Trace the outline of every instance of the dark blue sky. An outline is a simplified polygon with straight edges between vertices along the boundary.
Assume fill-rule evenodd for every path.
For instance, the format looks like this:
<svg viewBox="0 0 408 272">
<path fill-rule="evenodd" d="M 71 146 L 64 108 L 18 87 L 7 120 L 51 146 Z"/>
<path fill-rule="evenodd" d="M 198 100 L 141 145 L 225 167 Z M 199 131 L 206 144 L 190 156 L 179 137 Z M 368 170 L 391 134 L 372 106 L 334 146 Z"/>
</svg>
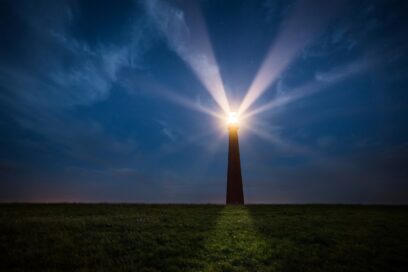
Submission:
<svg viewBox="0 0 408 272">
<path fill-rule="evenodd" d="M 196 1 L 2 1 L 0 8 L 0 201 L 172 202 L 223 203 L 226 197 L 227 131 L 224 122 L 205 112 L 221 113 L 223 87 L 232 110 L 245 109 L 242 117 L 251 115 L 244 120 L 239 132 L 244 187 L 247 203 L 408 203 L 408 32 L 407 1 Z"/>
</svg>

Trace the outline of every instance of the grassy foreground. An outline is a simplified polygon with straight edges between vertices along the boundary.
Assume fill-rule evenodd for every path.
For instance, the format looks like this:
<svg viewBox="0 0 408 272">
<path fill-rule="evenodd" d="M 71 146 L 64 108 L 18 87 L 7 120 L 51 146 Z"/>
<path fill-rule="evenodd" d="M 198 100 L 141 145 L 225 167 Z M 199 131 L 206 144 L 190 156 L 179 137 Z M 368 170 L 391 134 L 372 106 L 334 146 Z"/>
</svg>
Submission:
<svg viewBox="0 0 408 272">
<path fill-rule="evenodd" d="M 320 206 L 316 205 L 296 206 L 275 205 L 255 206 L 175 205 L 119 205 L 99 204 L 95 205 L 75 204 L 44 205 L 40 204 L 0 205 L 0 271 L 7 271 L 408 271 L 408 207 L 362 206 Z"/>
</svg>

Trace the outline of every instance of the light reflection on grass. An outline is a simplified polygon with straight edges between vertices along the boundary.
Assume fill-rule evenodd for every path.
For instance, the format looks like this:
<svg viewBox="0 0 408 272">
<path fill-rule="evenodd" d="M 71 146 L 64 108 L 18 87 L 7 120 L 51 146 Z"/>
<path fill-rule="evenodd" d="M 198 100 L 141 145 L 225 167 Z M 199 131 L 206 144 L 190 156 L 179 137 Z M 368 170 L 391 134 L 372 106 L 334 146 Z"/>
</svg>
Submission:
<svg viewBox="0 0 408 272">
<path fill-rule="evenodd" d="M 263 261 L 261 257 L 266 255 L 261 253 L 265 251 L 268 246 L 258 232 L 246 206 L 233 206 L 225 206 L 220 212 L 213 230 L 209 234 L 208 238 L 204 246 L 205 252 L 204 260 L 206 258 L 207 265 L 204 271 L 247 271 L 249 270 L 256 271 L 257 266 Z"/>
</svg>

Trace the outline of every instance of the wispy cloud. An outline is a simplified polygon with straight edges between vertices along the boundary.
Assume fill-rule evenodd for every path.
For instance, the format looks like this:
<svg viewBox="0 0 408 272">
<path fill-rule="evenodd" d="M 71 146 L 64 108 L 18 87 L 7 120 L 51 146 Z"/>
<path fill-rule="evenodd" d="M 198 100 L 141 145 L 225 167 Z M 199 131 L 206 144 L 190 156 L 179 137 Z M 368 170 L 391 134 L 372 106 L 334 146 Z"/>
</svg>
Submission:
<svg viewBox="0 0 408 272">
<path fill-rule="evenodd" d="M 161 126 L 161 130 L 162 132 L 170 141 L 175 142 L 177 141 L 178 137 L 175 129 L 172 128 L 169 124 L 169 123 L 162 120 L 154 120 Z"/>
<path fill-rule="evenodd" d="M 308 1 L 300 0 L 296 2 L 290 15 L 282 24 L 282 29 L 275 40 L 265 58 L 259 70 L 241 104 L 239 111 L 242 114 L 273 84 L 278 77 L 297 56 L 301 50 L 312 43 L 322 32 L 326 28 L 328 23 L 341 9 L 342 1 L 315 1 L 311 3 Z M 321 14 L 315 14 L 318 10 Z"/>
<path fill-rule="evenodd" d="M 190 3 L 184 10 L 174 7 L 163 1 L 157 0 L 149 0 L 144 2 L 148 13 L 154 22 L 165 37 L 171 49 L 175 51 L 192 69 L 196 75 L 216 102 L 225 112 L 229 112 L 229 104 L 225 92 L 224 87 L 216 61 L 214 57 L 208 35 L 204 25 L 203 19 L 198 9 L 194 4 L 198 3 Z M 186 12 L 189 12 L 189 24 L 187 23 Z"/>
<path fill-rule="evenodd" d="M 90 46 L 87 42 L 74 37 L 70 28 L 77 18 L 70 8 L 71 3 L 66 2 L 52 3 L 47 6 L 49 13 L 44 14 L 42 9 L 16 3 L 10 6 L 18 16 L 15 20 L 26 26 L 27 38 L 21 41 L 27 45 L 18 49 L 12 63 L 0 59 L 0 105 L 7 116 L 18 124 L 22 129 L 40 137 L 55 148 L 57 152 L 67 160 L 87 163 L 91 165 L 108 167 L 129 165 L 136 159 L 137 145 L 134 139 L 124 137 L 118 138 L 107 134 L 102 123 L 90 118 L 78 118 L 73 115 L 78 106 L 90 106 L 108 98 L 113 86 L 123 81 L 122 69 L 138 69 L 142 56 L 149 44 L 148 24 L 141 18 L 132 22 L 131 38 L 120 44 L 101 43 L 97 46 Z M 16 57 L 21 54 L 24 58 Z"/>
<path fill-rule="evenodd" d="M 364 59 L 353 62 L 341 67 L 334 68 L 329 71 L 320 73 L 316 73 L 315 77 L 307 83 L 302 85 L 301 87 L 295 88 L 285 92 L 285 93 L 278 96 L 270 102 L 260 106 L 249 112 L 243 115 L 244 119 L 254 115 L 265 111 L 272 110 L 297 101 L 304 98 L 308 97 L 325 90 L 329 89 L 329 87 L 341 81 L 361 73 L 365 72 L 369 69 L 373 67 L 373 63 L 364 58 Z"/>
<path fill-rule="evenodd" d="M 28 44 L 17 54 L 28 56 L 23 59 L 16 58 L 12 63 L 0 62 L 0 85 L 4 91 L 3 95 L 16 105 L 4 105 L 18 111 L 22 108 L 37 108 L 44 107 L 48 109 L 65 108 L 80 105 L 89 105 L 107 98 L 113 85 L 119 83 L 122 79 L 118 77 L 121 69 L 126 68 L 136 69 L 140 67 L 140 61 L 143 54 L 149 45 L 148 39 L 152 38 L 148 29 L 148 25 L 142 16 L 133 22 L 130 28 L 129 39 L 120 44 L 100 43 L 97 47 L 91 46 L 86 42 L 73 37 L 71 27 L 77 18 L 70 8 L 72 3 L 64 2 L 56 4 L 47 5 L 47 10 L 56 10 L 45 14 L 41 8 L 31 8 L 26 5 L 12 5 L 11 8 L 18 10 L 19 17 L 15 19 L 26 27 L 26 32 L 30 33 L 29 40 L 23 42 Z M 0 101 L 0 103 L 9 103 L 6 101 Z"/>
</svg>

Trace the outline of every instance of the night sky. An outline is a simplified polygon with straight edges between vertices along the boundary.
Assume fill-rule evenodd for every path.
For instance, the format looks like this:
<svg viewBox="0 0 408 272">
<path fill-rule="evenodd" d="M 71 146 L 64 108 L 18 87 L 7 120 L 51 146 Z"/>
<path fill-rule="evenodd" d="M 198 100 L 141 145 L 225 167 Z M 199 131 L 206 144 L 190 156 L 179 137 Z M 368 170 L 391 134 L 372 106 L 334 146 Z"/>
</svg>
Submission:
<svg viewBox="0 0 408 272">
<path fill-rule="evenodd" d="M 226 188 L 228 134 L 223 115 L 228 100 L 230 110 L 241 112 L 242 120 L 239 131 L 244 190 L 247 203 L 363 203 L 408 204 L 408 1 L 289 1 L 283 0 L 235 1 L 72 1 L 32 1 L 0 0 L 0 202 L 101 202 L 224 203 Z"/>
</svg>

